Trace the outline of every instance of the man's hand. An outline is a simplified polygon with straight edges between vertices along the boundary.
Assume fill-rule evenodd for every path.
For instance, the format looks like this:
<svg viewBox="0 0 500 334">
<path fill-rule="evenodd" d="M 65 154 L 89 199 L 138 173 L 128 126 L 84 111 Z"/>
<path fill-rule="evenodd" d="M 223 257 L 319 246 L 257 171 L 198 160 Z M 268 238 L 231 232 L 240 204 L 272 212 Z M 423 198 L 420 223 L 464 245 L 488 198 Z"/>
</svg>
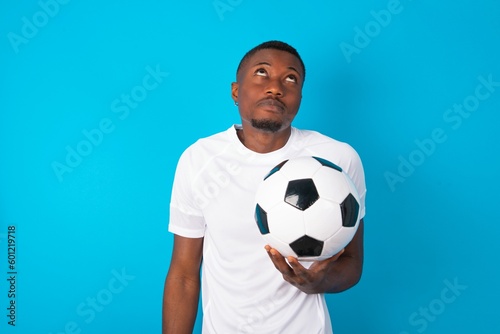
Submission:
<svg viewBox="0 0 500 334">
<path fill-rule="evenodd" d="M 344 248 L 338 253 L 331 257 L 320 261 L 314 261 L 310 267 L 306 268 L 299 262 L 297 258 L 290 256 L 285 259 L 277 250 L 266 245 L 266 250 L 275 267 L 283 276 L 284 280 L 296 287 L 302 291 L 309 294 L 321 292 L 319 289 L 326 278 L 330 268 L 334 264 L 344 252 Z"/>
<path fill-rule="evenodd" d="M 287 257 L 286 259 L 275 249 L 268 245 L 265 247 L 268 254 L 275 267 L 282 275 L 285 280 L 305 293 L 309 294 L 316 293 L 337 293 L 348 289 L 355 285 L 361 277 L 363 264 L 363 245 L 364 223 L 363 219 L 361 219 L 357 230 L 351 242 L 339 253 L 329 258 L 319 261 L 314 261 L 309 268 L 305 268 L 295 257 Z"/>
</svg>

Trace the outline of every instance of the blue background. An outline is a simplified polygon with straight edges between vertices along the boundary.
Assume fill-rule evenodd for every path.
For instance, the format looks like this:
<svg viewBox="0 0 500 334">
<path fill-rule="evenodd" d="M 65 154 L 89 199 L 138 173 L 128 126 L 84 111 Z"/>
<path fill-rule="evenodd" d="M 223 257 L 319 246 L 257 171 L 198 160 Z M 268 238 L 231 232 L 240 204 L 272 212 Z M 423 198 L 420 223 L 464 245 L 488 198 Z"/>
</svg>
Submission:
<svg viewBox="0 0 500 334">
<path fill-rule="evenodd" d="M 498 177 L 498 130 L 500 106 L 500 2 L 492 0 L 432 1 L 428 0 L 275 2 L 231 0 L 182 1 L 42 1 L 4 2 L 0 14 L 0 255 L 1 332 L 13 333 L 160 333 L 163 284 L 170 260 L 172 236 L 167 231 L 170 190 L 176 162 L 182 151 L 198 138 L 223 130 L 240 120 L 230 97 L 230 82 L 234 80 L 236 66 L 245 52 L 258 43 L 272 39 L 284 40 L 299 49 L 307 68 L 302 107 L 294 126 L 317 130 L 353 145 L 362 157 L 367 178 L 366 259 L 362 282 L 347 292 L 326 296 L 336 333 L 499 333 L 497 272 L 499 248 Z M 16 327 L 8 326 L 7 225 L 16 227 Z M 68 152 L 80 149 L 80 158 L 69 158 L 73 168 L 56 169 L 67 164 Z M 448 110 L 465 103 L 471 111 L 460 114 Z M 93 145 L 84 133 L 94 133 Z M 125 103 L 126 94 L 136 100 Z"/>
</svg>

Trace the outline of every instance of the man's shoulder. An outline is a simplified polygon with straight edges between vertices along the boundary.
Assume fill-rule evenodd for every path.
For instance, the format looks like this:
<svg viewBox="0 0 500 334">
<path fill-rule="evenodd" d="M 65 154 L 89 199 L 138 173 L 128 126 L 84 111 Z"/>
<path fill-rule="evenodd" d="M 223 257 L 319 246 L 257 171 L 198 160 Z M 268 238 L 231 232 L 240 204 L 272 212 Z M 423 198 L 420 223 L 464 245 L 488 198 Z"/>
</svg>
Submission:
<svg viewBox="0 0 500 334">
<path fill-rule="evenodd" d="M 298 141 L 303 142 L 301 143 L 308 146 L 321 145 L 327 145 L 347 148 L 352 147 L 348 143 L 338 140 L 320 132 L 313 130 L 304 129 L 300 129 L 294 128 L 296 135 Z"/>
<path fill-rule="evenodd" d="M 311 155 L 318 155 L 324 157 L 328 157 L 334 160 L 344 160 L 359 159 L 358 153 L 356 151 L 349 143 L 331 137 L 325 134 L 313 130 L 295 129 L 297 139 L 296 143 Z"/>
<path fill-rule="evenodd" d="M 203 164 L 204 161 L 209 160 L 216 156 L 225 150 L 231 143 L 230 128 L 216 133 L 199 138 L 186 147 L 180 156 L 180 160 L 188 161 L 188 164 Z"/>
<path fill-rule="evenodd" d="M 192 150 L 210 148 L 215 148 L 230 142 L 230 133 L 231 128 L 221 131 L 199 138 L 186 148 L 188 150 Z"/>
</svg>

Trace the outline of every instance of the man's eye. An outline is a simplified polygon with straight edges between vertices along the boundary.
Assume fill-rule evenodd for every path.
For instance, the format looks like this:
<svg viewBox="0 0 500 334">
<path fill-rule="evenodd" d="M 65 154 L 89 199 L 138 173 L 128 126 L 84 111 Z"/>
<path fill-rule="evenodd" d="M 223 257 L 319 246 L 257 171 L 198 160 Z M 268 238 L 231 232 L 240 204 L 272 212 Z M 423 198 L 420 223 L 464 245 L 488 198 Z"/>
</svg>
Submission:
<svg viewBox="0 0 500 334">
<path fill-rule="evenodd" d="M 262 69 L 258 69 L 255 71 L 255 75 L 262 76 L 267 76 L 267 72 L 264 69 L 260 68 Z"/>
<path fill-rule="evenodd" d="M 290 75 L 286 77 L 286 81 L 293 82 L 297 82 L 297 79 L 295 75 Z"/>
</svg>

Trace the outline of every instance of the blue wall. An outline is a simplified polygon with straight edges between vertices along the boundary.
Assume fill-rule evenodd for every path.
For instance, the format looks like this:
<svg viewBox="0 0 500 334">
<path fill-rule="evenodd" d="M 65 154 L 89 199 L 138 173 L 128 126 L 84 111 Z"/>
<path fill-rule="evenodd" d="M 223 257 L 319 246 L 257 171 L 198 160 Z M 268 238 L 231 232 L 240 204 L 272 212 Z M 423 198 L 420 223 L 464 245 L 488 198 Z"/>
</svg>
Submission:
<svg viewBox="0 0 500 334">
<path fill-rule="evenodd" d="M 497 254 L 500 216 L 497 210 L 498 130 L 500 107 L 500 2 L 489 0 L 438 1 L 418 0 L 276 2 L 232 0 L 180 1 L 93 1 L 43 0 L 3 4 L 0 14 L 0 240 L 2 333 L 160 333 L 162 286 L 169 263 L 172 237 L 167 231 L 170 188 L 178 155 L 197 138 L 225 129 L 239 118 L 230 98 L 230 86 L 238 61 L 248 49 L 265 40 L 280 39 L 293 44 L 302 55 L 308 70 L 302 106 L 294 126 L 315 129 L 352 144 L 362 156 L 367 176 L 366 262 L 363 280 L 348 292 L 327 296 L 336 333 L 498 333 Z M 10 270 L 7 245 L 10 239 L 16 251 Z M 15 327 L 8 325 L 10 309 L 15 301 Z"/>
</svg>

